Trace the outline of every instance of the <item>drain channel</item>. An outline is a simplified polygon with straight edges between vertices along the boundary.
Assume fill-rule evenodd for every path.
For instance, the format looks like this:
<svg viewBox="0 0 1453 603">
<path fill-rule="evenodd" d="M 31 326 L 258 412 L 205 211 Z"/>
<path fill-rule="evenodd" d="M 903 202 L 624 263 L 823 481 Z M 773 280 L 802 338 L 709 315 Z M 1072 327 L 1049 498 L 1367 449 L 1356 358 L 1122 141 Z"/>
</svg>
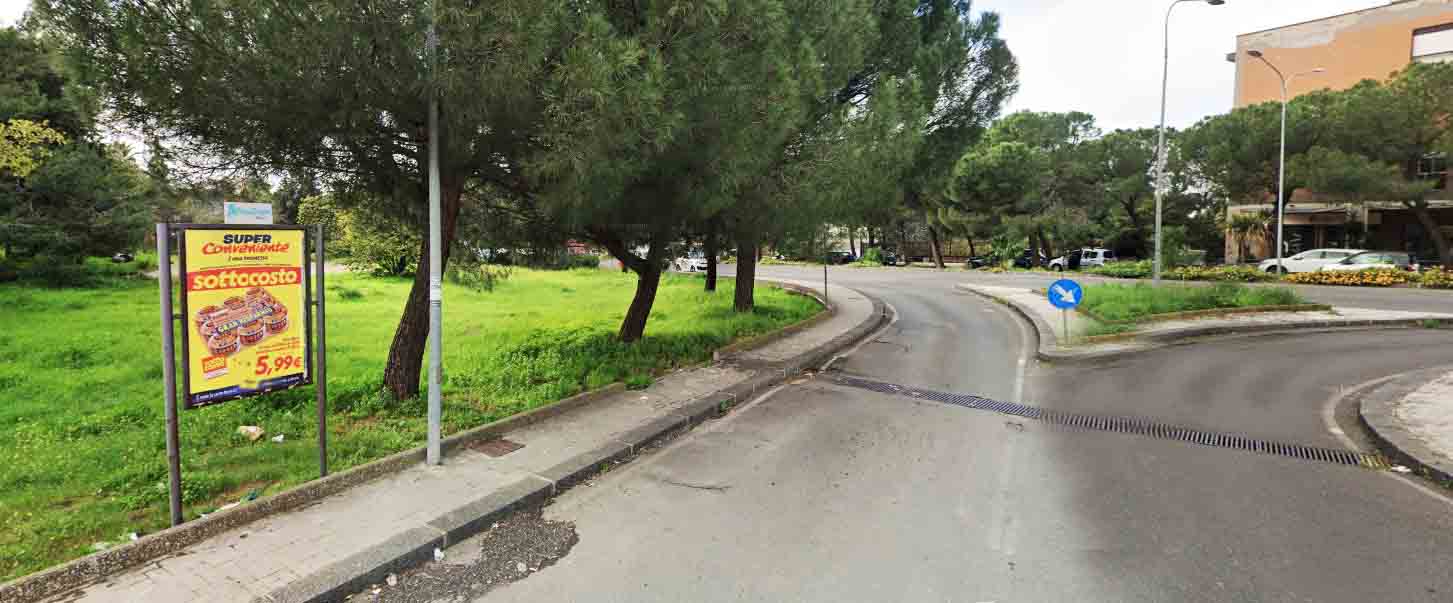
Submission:
<svg viewBox="0 0 1453 603">
<path fill-rule="evenodd" d="M 1240 435 L 1208 431 L 1171 425 L 1140 418 L 1096 415 L 1049 410 L 1016 403 L 999 401 L 971 395 L 947 393 L 881 382 L 838 374 L 833 380 L 836 384 L 887 394 L 934 401 L 972 409 L 985 410 L 1039 421 L 1061 427 L 1137 435 L 1159 439 L 1179 441 L 1210 447 L 1227 448 L 1272 455 L 1380 470 L 1390 470 L 1391 464 L 1382 456 L 1346 450 L 1264 440 Z"/>
</svg>

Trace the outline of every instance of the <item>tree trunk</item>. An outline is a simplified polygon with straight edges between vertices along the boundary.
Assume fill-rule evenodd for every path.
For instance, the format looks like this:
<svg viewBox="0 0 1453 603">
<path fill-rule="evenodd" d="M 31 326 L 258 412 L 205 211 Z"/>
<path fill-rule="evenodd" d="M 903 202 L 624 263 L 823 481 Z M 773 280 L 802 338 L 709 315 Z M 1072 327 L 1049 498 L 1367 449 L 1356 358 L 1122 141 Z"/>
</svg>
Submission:
<svg viewBox="0 0 1453 603">
<path fill-rule="evenodd" d="M 1045 257 L 1051 259 L 1056 257 L 1052 242 L 1044 233 L 1042 225 L 1038 230 L 1041 247 Z M 1035 261 L 1039 261 L 1037 257 Z"/>
<path fill-rule="evenodd" d="M 1041 247 L 1041 243 L 1039 235 L 1037 231 L 1031 233 L 1029 240 L 1029 246 L 1026 251 L 1030 256 L 1029 261 L 1029 265 L 1034 268 L 1042 267 L 1040 261 Z"/>
<path fill-rule="evenodd" d="M 858 256 L 855 238 L 855 228 L 848 228 L 849 247 L 849 251 L 854 257 Z"/>
<path fill-rule="evenodd" d="M 737 232 L 736 239 L 738 258 L 734 299 L 734 310 L 742 313 L 754 311 L 754 297 L 755 269 L 758 258 L 756 253 L 757 237 L 756 232 L 744 227 Z"/>
<path fill-rule="evenodd" d="M 926 227 L 930 236 L 930 245 L 933 262 L 938 269 L 946 269 L 943 259 L 937 229 L 930 225 Z"/>
<path fill-rule="evenodd" d="M 608 228 L 588 227 L 587 231 L 594 240 L 603 246 L 625 267 L 639 275 L 635 294 L 617 335 L 624 343 L 632 343 L 642 338 L 658 289 L 666 252 L 666 243 L 669 239 L 669 234 L 664 228 L 652 233 L 647 257 L 643 259 L 633 253 L 628 249 L 624 240 L 618 233 Z"/>
<path fill-rule="evenodd" d="M 662 270 L 658 261 L 648 261 L 646 267 L 638 273 L 638 282 L 635 294 L 620 328 L 618 335 L 624 343 L 634 343 L 642 338 L 658 289 Z M 659 253 L 653 246 L 652 251 L 647 255 L 654 259 Z"/>
<path fill-rule="evenodd" d="M 1434 242 L 1442 266 L 1446 269 L 1453 270 L 1453 252 L 1447 239 L 1442 232 L 1426 204 L 1419 203 L 1415 204 L 1405 203 L 1413 212 L 1428 235 Z"/>
<path fill-rule="evenodd" d="M 970 261 L 969 264 L 972 264 L 971 259 L 977 255 L 972 235 L 967 237 L 969 256 Z"/>
<path fill-rule="evenodd" d="M 405 304 L 402 316 L 391 344 L 384 372 L 384 386 L 398 401 L 419 395 L 423 358 L 429 333 L 429 242 L 425 223 L 425 234 L 423 238 L 414 280 Z M 461 205 L 462 186 L 450 184 L 441 189 L 441 266 L 447 266 Z"/>
<path fill-rule="evenodd" d="M 706 261 L 705 285 L 703 289 L 707 292 L 715 292 L 717 288 L 717 268 L 718 242 L 717 225 L 715 220 L 708 221 L 707 230 L 703 244 L 703 251 Z"/>
</svg>

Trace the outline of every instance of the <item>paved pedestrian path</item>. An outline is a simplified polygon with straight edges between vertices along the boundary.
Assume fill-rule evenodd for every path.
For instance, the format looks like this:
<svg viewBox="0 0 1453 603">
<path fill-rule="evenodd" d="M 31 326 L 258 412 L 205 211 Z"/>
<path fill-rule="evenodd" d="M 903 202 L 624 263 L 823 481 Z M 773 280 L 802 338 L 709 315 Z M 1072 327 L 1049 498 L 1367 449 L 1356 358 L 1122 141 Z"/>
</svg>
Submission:
<svg viewBox="0 0 1453 603">
<path fill-rule="evenodd" d="M 1409 393 L 1394 409 L 1393 417 L 1434 456 L 1423 461 L 1449 465 L 1453 465 L 1453 371 L 1450 371 Z"/>
<path fill-rule="evenodd" d="M 277 603 L 307 600 L 328 584 L 338 584 L 403 551 L 433 543 L 472 507 L 528 495 L 544 496 L 565 485 L 561 467 L 595 458 L 613 458 L 630 451 L 652 430 L 715 392 L 754 378 L 757 372 L 729 362 L 674 372 L 642 391 L 624 391 L 502 435 L 523 447 L 498 457 L 468 448 L 452 453 L 441 467 L 416 466 L 333 495 L 301 510 L 279 514 L 214 536 L 175 554 L 111 576 L 108 580 L 50 599 L 69 602 L 219 603 L 255 601 Z M 828 319 L 744 354 L 762 361 L 783 361 L 844 336 L 873 315 L 874 303 L 855 291 L 834 286 L 827 295 L 838 311 Z"/>
</svg>

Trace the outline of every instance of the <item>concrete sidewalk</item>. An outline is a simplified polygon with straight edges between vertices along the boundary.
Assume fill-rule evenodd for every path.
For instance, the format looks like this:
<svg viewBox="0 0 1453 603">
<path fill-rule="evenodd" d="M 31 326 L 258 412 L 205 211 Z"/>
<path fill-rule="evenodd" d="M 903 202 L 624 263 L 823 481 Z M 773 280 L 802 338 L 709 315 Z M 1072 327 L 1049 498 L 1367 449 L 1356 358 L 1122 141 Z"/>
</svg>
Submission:
<svg viewBox="0 0 1453 603">
<path fill-rule="evenodd" d="M 503 438 L 458 449 L 439 468 L 417 465 L 336 494 L 299 510 L 274 515 L 212 537 L 172 555 L 111 575 L 105 580 L 48 600 L 72 602 L 294 602 L 335 600 L 381 581 L 391 572 L 423 560 L 473 534 L 514 509 L 539 502 L 656 442 L 679 433 L 735 404 L 742 403 L 805 368 L 818 364 L 877 327 L 882 318 L 882 305 L 852 290 L 833 286 L 827 298 L 835 310 L 830 317 L 756 349 L 737 353 L 711 365 L 668 374 L 644 391 L 620 391 L 589 404 L 502 434 Z"/>
<path fill-rule="evenodd" d="M 1358 395 L 1358 412 L 1363 423 L 1372 433 L 1379 447 L 1392 458 L 1428 478 L 1453 486 L 1453 367 L 1444 366 L 1409 372 L 1389 379 Z"/>
<path fill-rule="evenodd" d="M 1444 324 L 1453 322 L 1453 313 L 1410 312 L 1337 307 L 1327 311 L 1277 312 L 1223 315 L 1149 322 L 1137 325 L 1134 331 L 1112 339 L 1082 341 L 1092 320 L 1077 312 L 1064 313 L 1050 304 L 1045 293 L 1021 287 L 1001 287 L 962 283 L 955 287 L 1006 304 L 1035 326 L 1039 337 L 1039 358 L 1043 360 L 1074 360 L 1096 358 L 1150 349 L 1177 341 L 1206 336 L 1286 330 L 1369 327 L 1417 327 L 1425 321 L 1434 321 Z M 1071 342 L 1066 343 L 1062 337 L 1063 321 L 1067 315 Z"/>
</svg>

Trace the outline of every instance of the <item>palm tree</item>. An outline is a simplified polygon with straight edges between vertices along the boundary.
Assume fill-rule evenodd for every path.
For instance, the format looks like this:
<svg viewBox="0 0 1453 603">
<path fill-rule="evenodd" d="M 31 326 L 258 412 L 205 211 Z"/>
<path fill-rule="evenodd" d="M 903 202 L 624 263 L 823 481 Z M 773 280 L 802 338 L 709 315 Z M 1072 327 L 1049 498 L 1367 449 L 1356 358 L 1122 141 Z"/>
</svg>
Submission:
<svg viewBox="0 0 1453 603">
<path fill-rule="evenodd" d="M 1273 222 L 1270 213 L 1265 211 L 1238 213 L 1231 215 L 1227 227 L 1227 232 L 1238 242 L 1238 256 L 1243 262 L 1250 253 L 1249 247 L 1252 240 L 1256 238 L 1269 239 Z"/>
</svg>

